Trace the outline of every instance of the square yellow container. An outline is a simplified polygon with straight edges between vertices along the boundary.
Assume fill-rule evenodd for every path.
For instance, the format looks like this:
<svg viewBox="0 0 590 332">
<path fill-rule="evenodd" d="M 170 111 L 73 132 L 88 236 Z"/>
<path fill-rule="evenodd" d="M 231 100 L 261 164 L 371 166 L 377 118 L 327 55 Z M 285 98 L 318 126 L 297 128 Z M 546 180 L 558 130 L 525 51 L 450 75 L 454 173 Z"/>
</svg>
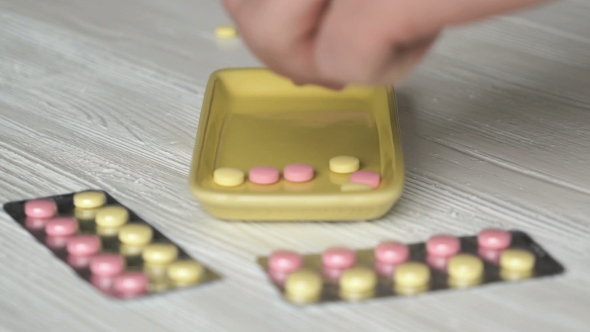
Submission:
<svg viewBox="0 0 590 332">
<path fill-rule="evenodd" d="M 392 88 L 355 86 L 337 92 L 317 86 L 296 86 L 289 80 L 262 68 L 238 68 L 221 70 L 213 73 L 208 84 L 201 113 L 189 180 L 192 193 L 205 211 L 220 219 L 259 221 L 350 221 L 375 219 L 384 215 L 401 195 L 404 182 L 404 169 L 394 92 Z M 213 182 L 213 170 L 223 167 L 237 168 L 248 174 L 249 169 L 258 166 L 271 166 L 280 169 L 291 163 L 303 163 L 314 166 L 315 178 L 307 183 L 294 183 L 282 179 L 273 185 L 257 185 L 247 180 L 237 187 L 222 187 Z M 341 192 L 341 184 L 348 182 L 348 175 L 334 173 L 329 170 L 329 159 L 342 155 L 354 156 L 360 159 L 360 168 L 381 173 L 381 185 L 374 190 L 358 192 Z"/>
</svg>

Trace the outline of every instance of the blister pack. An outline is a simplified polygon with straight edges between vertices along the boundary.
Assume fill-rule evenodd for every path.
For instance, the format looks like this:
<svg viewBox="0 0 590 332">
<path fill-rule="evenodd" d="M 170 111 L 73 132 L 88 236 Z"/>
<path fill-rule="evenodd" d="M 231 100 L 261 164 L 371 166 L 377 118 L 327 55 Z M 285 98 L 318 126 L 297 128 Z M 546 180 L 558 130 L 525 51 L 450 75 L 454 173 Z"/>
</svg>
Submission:
<svg viewBox="0 0 590 332">
<path fill-rule="evenodd" d="M 303 255 L 289 250 L 277 250 L 269 256 L 259 258 L 258 262 L 286 300 L 299 305 L 305 305 L 341 301 L 357 302 L 375 298 L 390 297 L 411 296 L 443 290 L 462 289 L 500 282 L 512 282 L 555 275 L 565 272 L 563 266 L 552 257 L 526 233 L 519 231 L 508 231 L 497 229 L 485 229 L 476 236 L 457 237 L 449 235 L 436 235 L 421 243 L 407 244 L 395 241 L 382 242 L 375 248 L 355 251 L 345 247 L 334 247 L 326 249 L 323 253 Z"/>
<path fill-rule="evenodd" d="M 67 264 L 82 278 L 106 295 L 118 299 L 129 299 L 199 285 L 220 279 L 218 274 L 198 261 L 190 257 L 185 251 L 130 209 L 121 204 L 108 193 L 98 190 L 85 191 L 49 197 L 6 203 L 3 208 L 11 217 L 33 235 L 42 244 L 51 250 L 55 256 Z"/>
</svg>

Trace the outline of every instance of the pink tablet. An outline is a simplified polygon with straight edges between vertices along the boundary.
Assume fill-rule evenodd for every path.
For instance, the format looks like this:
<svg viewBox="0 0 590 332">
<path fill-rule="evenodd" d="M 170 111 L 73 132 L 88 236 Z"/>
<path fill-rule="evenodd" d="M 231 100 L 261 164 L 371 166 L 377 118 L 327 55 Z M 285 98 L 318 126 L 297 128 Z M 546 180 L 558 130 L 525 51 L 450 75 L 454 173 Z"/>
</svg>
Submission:
<svg viewBox="0 0 590 332">
<path fill-rule="evenodd" d="M 350 175 L 350 180 L 348 180 L 352 183 L 360 183 L 368 185 L 372 187 L 372 188 L 376 188 L 379 186 L 380 182 L 380 177 L 379 173 L 371 171 L 365 170 L 361 170 L 355 172 Z"/>
<path fill-rule="evenodd" d="M 338 270 L 347 269 L 353 267 L 356 263 L 356 255 L 354 251 L 350 249 L 341 247 L 333 247 L 335 248 L 330 248 L 323 252 L 322 257 L 322 262 L 324 267 L 328 269 L 340 269 Z"/>
<path fill-rule="evenodd" d="M 269 258 L 268 265 L 269 263 L 269 271 L 277 273 L 290 273 L 295 271 L 301 268 L 303 264 L 303 260 L 301 255 L 295 252 L 291 251 L 275 251 Z"/>
<path fill-rule="evenodd" d="M 437 235 L 432 237 L 427 241 L 426 246 L 427 251 L 429 255 L 437 256 L 442 257 L 448 257 L 452 256 L 456 254 L 460 251 L 460 242 L 458 238 L 453 236 L 445 235 Z"/>
<path fill-rule="evenodd" d="M 69 239 L 67 246 L 67 250 L 70 255 L 77 256 L 89 256 L 93 255 L 97 253 L 101 250 L 101 242 L 100 238 L 94 235 L 79 235 L 73 237 Z"/>
<path fill-rule="evenodd" d="M 402 243 L 396 242 L 383 242 L 376 247 L 374 252 L 376 261 L 382 264 L 396 265 L 404 262 L 408 259 L 409 255 L 409 250 L 408 246 Z"/>
<path fill-rule="evenodd" d="M 248 177 L 251 182 L 256 184 L 267 185 L 275 183 L 279 181 L 280 175 L 279 170 L 273 167 L 261 166 L 250 169 Z"/>
<path fill-rule="evenodd" d="M 287 181 L 296 182 L 306 182 L 312 180 L 314 176 L 314 170 L 312 166 L 305 164 L 292 164 L 285 167 L 283 173 L 284 177 Z"/>
<path fill-rule="evenodd" d="M 149 281 L 147 276 L 142 272 L 127 272 L 122 274 L 115 278 L 113 285 L 115 292 L 119 295 L 123 297 L 137 296 L 146 293 Z"/>
<path fill-rule="evenodd" d="M 478 243 L 480 247 L 487 249 L 494 250 L 498 250 L 505 249 L 509 247 L 511 243 L 511 234 L 507 231 L 496 229 L 487 229 L 480 232 L 478 236 Z"/>
<path fill-rule="evenodd" d="M 46 199 L 41 199 L 37 200 L 33 200 L 25 202 L 25 216 L 32 218 L 40 218 L 44 219 L 53 217 L 57 212 L 57 206 L 55 201 Z"/>
<path fill-rule="evenodd" d="M 55 217 L 48 221 L 45 227 L 45 232 L 50 236 L 61 237 L 74 235 L 78 230 L 78 224 L 77 220 L 71 217 Z"/>
<path fill-rule="evenodd" d="M 90 264 L 90 270 L 92 274 L 97 276 L 104 277 L 113 277 L 119 275 L 125 268 L 126 263 L 124 258 L 117 254 L 101 254 L 92 258 Z"/>
</svg>

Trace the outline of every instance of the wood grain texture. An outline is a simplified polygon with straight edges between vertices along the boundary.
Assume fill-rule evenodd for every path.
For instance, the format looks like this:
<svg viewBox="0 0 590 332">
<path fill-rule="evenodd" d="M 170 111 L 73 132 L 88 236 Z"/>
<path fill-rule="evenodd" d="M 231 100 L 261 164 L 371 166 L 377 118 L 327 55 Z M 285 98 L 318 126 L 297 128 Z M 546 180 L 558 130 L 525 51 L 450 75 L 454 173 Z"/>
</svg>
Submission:
<svg viewBox="0 0 590 332">
<path fill-rule="evenodd" d="M 188 191 L 187 178 L 205 84 L 210 73 L 218 68 L 258 64 L 240 42 L 219 43 L 212 37 L 215 26 L 229 22 L 218 1 L 190 0 L 17 1 L 0 0 L 0 198 L 2 202 L 98 187 L 107 190 L 155 225 L 196 257 L 225 275 L 223 283 L 132 303 L 113 303 L 100 297 L 7 216 L 0 213 L 0 326 L 7 331 L 277 331 L 339 330 L 344 331 L 588 331 L 590 327 L 590 171 L 590 4 L 586 1 L 562 1 L 524 12 L 448 31 L 418 70 L 398 90 L 399 104 L 408 180 L 402 199 L 383 220 L 369 223 L 317 224 L 230 223 L 217 221 L 203 212 Z M 254 259 L 282 246 L 312 253 L 338 243 L 364 249 L 384 239 L 422 241 L 434 233 L 473 234 L 487 226 L 518 228 L 528 232 L 568 268 L 565 276 L 515 285 L 503 284 L 406 300 L 382 300 L 360 305 L 335 305 L 297 309 L 280 300 Z"/>
</svg>

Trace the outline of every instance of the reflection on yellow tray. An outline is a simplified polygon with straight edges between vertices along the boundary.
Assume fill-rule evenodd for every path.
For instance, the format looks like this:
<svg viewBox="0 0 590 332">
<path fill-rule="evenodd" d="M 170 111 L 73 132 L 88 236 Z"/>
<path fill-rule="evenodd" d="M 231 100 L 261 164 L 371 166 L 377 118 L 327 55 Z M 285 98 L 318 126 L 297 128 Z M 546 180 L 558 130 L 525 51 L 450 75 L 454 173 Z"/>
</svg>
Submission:
<svg viewBox="0 0 590 332">
<path fill-rule="evenodd" d="M 220 219 L 263 221 L 343 221 L 376 219 L 384 215 L 401 195 L 404 179 L 403 161 L 393 89 L 386 87 L 349 87 L 341 91 L 334 91 L 315 86 L 296 86 L 291 81 L 262 68 L 223 69 L 213 73 L 208 84 L 203 104 L 190 174 L 190 186 L 193 194 L 207 212 Z M 330 172 L 329 160 L 337 156 L 352 156 L 360 159 L 360 169 L 378 172 L 382 178 L 380 184 L 376 189 L 342 191 L 341 186 L 348 182 L 348 175 Z M 252 183 L 247 176 L 249 169 L 259 166 L 270 166 L 282 170 L 286 165 L 301 163 L 312 165 L 316 174 L 311 181 L 303 183 L 289 182 L 282 177 L 278 183 L 263 185 Z M 246 174 L 244 184 L 232 187 L 221 187 L 213 181 L 213 173 L 217 168 L 237 168 Z"/>
</svg>

